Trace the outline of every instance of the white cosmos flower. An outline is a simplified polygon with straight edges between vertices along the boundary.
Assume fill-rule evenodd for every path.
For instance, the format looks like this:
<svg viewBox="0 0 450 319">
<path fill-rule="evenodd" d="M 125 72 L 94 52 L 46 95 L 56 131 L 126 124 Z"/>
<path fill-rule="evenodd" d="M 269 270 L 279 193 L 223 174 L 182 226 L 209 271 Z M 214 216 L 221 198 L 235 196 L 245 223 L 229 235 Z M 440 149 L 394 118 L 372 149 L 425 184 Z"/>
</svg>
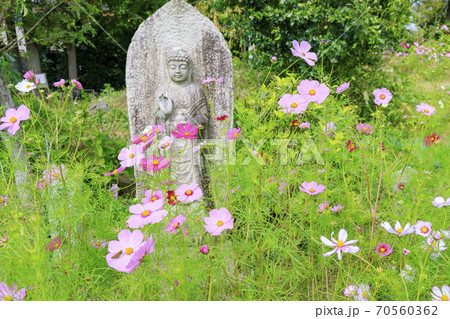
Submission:
<svg viewBox="0 0 450 319">
<path fill-rule="evenodd" d="M 350 252 L 351 253 L 355 253 L 359 252 L 359 247 L 350 245 L 359 241 L 357 240 L 353 240 L 347 241 L 348 234 L 345 229 L 341 229 L 338 234 L 338 240 L 334 239 L 333 237 L 334 231 L 331 235 L 331 241 L 321 235 L 321 240 L 324 245 L 331 247 L 335 247 L 333 250 L 323 255 L 325 257 L 330 256 L 335 253 L 337 254 L 339 260 L 343 259 L 342 258 L 342 252 L 346 253 Z"/>
<path fill-rule="evenodd" d="M 159 145 L 159 149 L 161 150 L 165 150 L 169 149 L 169 148 L 172 144 L 174 140 L 174 137 L 165 136 L 161 141 Z"/>
<path fill-rule="evenodd" d="M 362 284 L 358 286 L 356 295 L 354 297 L 355 301 L 367 301 L 369 296 L 370 296 L 370 286 L 367 284 Z"/>
<path fill-rule="evenodd" d="M 434 286 L 432 289 L 431 295 L 432 297 L 432 301 L 449 301 L 450 299 L 450 287 L 447 285 L 443 285 L 441 291 L 438 286 Z"/>
<path fill-rule="evenodd" d="M 407 223 L 404 228 L 402 228 L 400 222 L 396 220 L 395 229 L 392 228 L 389 222 L 385 222 L 380 225 L 380 226 L 384 228 L 390 233 L 395 234 L 399 236 L 407 235 L 413 233 L 415 230 L 415 226 L 410 226 L 410 223 Z"/>
<path fill-rule="evenodd" d="M 445 247 L 445 243 L 443 239 L 439 239 L 437 240 L 431 236 L 429 236 L 426 241 L 428 245 L 432 247 L 435 251 L 443 251 L 447 249 L 447 247 Z"/>
<path fill-rule="evenodd" d="M 38 87 L 36 85 L 34 82 L 30 82 L 26 80 L 24 80 L 20 82 L 15 86 L 17 90 L 18 90 L 25 93 L 29 92 L 34 89 Z"/>
<path fill-rule="evenodd" d="M 355 285 L 351 285 L 347 286 L 344 290 L 344 295 L 348 297 L 355 296 L 357 292 L 358 287 Z"/>
<path fill-rule="evenodd" d="M 407 282 L 411 282 L 414 280 L 416 273 L 416 272 L 412 267 L 407 264 L 405 266 L 406 269 L 401 271 L 400 274 L 400 276 L 404 278 Z"/>
<path fill-rule="evenodd" d="M 438 208 L 441 208 L 445 206 L 449 206 L 450 204 L 450 197 L 445 200 L 444 197 L 440 196 L 435 198 L 434 199 L 432 202 L 433 205 Z"/>
</svg>

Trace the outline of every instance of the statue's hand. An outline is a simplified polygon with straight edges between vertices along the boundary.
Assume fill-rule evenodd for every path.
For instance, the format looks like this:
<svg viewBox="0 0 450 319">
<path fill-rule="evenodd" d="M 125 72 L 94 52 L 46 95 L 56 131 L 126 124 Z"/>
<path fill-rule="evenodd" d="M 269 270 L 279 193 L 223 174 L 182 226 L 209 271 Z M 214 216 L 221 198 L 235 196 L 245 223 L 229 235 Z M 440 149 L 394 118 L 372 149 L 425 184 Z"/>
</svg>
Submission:
<svg viewBox="0 0 450 319">
<path fill-rule="evenodd" d="M 167 94 L 163 93 L 161 93 L 158 98 L 159 102 L 160 110 L 163 115 L 165 121 L 171 114 L 173 110 L 173 103 L 169 96 Z"/>
</svg>

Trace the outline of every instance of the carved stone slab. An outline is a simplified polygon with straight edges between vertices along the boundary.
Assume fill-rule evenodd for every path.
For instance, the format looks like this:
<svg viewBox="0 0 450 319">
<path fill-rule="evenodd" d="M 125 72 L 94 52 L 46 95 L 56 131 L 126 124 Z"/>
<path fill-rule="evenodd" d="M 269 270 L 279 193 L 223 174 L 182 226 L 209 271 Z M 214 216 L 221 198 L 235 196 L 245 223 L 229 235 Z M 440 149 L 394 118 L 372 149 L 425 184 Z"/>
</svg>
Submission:
<svg viewBox="0 0 450 319">
<path fill-rule="evenodd" d="M 133 38 L 127 54 L 126 77 L 128 109 L 131 136 L 140 135 L 148 125 L 160 124 L 164 126 L 166 135 L 172 136 L 171 131 L 178 122 L 189 122 L 195 125 L 201 124 L 205 128 L 201 130 L 203 139 L 217 139 L 219 135 L 219 124 L 215 118 L 226 114 L 230 117 L 227 123 L 220 123 L 222 132 L 231 129 L 233 121 L 233 70 L 231 53 L 222 35 L 212 22 L 193 7 L 182 0 L 172 0 L 157 11 L 140 25 Z M 184 177 L 179 166 L 176 171 L 181 183 L 197 183 L 201 185 L 203 177 L 201 171 Z M 215 84 L 214 93 L 212 84 L 207 84 L 207 96 L 214 104 L 213 110 L 209 107 L 201 82 L 208 77 L 224 78 L 223 82 Z M 187 78 L 169 71 L 184 65 L 188 70 Z M 175 149 L 184 147 L 185 139 L 174 144 Z M 192 140 L 189 147 L 197 146 L 202 140 Z M 182 162 L 195 155 L 190 154 L 185 156 Z M 136 176 L 141 175 L 137 167 Z"/>
</svg>

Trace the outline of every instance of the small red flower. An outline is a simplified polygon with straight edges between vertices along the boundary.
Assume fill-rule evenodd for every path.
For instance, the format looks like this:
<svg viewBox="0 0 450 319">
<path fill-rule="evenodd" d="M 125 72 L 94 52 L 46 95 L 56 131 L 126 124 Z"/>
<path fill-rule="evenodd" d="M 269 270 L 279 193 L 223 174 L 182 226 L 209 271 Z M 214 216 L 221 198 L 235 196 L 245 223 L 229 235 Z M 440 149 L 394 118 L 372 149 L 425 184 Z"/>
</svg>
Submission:
<svg viewBox="0 0 450 319">
<path fill-rule="evenodd" d="M 348 140 L 347 144 L 346 146 L 350 153 L 356 149 L 357 149 L 357 147 L 355 143 L 351 140 Z"/>
<path fill-rule="evenodd" d="M 175 191 L 168 191 L 167 194 L 167 200 L 170 205 L 174 206 L 179 203 L 179 201 L 176 196 Z"/>
<path fill-rule="evenodd" d="M 403 183 L 399 183 L 398 185 L 398 189 L 401 190 L 402 190 L 406 187 L 405 186 Z"/>
<path fill-rule="evenodd" d="M 432 144 L 438 143 L 440 138 L 440 135 L 437 135 L 437 132 L 435 132 L 430 136 L 425 138 L 424 140 L 427 146 L 430 146 Z"/>
<path fill-rule="evenodd" d="M 294 127 L 298 127 L 299 125 L 299 121 L 298 120 L 294 120 L 292 123 L 293 128 Z"/>
<path fill-rule="evenodd" d="M 220 117 L 216 117 L 216 120 L 219 121 L 223 121 L 227 119 L 229 117 L 226 115 L 224 115 Z"/>
</svg>

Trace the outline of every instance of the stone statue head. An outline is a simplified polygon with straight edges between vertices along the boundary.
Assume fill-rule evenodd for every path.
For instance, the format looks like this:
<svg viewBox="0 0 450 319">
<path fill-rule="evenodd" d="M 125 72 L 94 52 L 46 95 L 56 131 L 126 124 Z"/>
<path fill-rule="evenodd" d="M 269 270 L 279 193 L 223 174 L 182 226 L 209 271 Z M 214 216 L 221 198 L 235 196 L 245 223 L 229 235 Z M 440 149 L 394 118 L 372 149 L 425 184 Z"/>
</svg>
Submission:
<svg viewBox="0 0 450 319">
<path fill-rule="evenodd" d="M 173 48 L 169 53 L 167 57 L 167 61 L 168 73 L 171 80 L 177 83 L 190 82 L 191 80 L 192 67 L 192 63 L 190 58 L 186 51 L 180 48 Z"/>
</svg>

